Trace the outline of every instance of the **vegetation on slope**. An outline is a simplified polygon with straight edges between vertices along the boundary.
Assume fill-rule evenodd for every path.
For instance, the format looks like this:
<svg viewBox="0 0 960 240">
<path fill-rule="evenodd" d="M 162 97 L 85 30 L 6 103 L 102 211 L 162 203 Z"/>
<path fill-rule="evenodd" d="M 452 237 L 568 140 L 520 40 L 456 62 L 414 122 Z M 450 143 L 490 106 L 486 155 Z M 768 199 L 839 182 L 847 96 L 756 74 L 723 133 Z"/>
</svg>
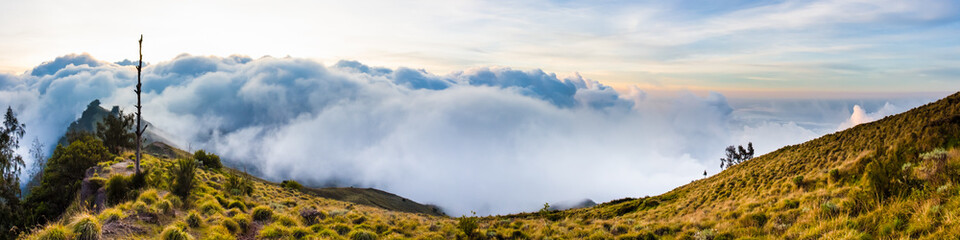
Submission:
<svg viewBox="0 0 960 240">
<path fill-rule="evenodd" d="M 899 238 L 951 239 L 960 237 L 960 210 L 960 110 L 959 93 L 934 103 L 794 146 L 789 146 L 735 165 L 712 177 L 696 181 L 659 196 L 621 199 L 583 209 L 552 211 L 546 208 L 538 212 L 501 216 L 452 218 L 397 212 L 319 197 L 306 188 L 298 188 L 288 182 L 285 187 L 253 178 L 234 170 L 209 166 L 193 168 L 195 185 L 186 195 L 178 196 L 170 192 L 178 182 L 174 169 L 182 167 L 184 160 L 147 156 L 143 164 L 148 171 L 143 189 L 128 190 L 126 197 L 102 211 L 88 210 L 77 199 L 61 217 L 21 237 L 64 236 L 76 238 L 81 229 L 95 229 L 92 224 L 77 227 L 78 219 L 100 225 L 100 238 L 134 239 L 158 237 L 166 239 L 543 239 L 891 239 Z M 122 158 L 99 163 L 104 166 L 121 165 Z M 97 218 L 83 217 L 89 212 Z"/>
</svg>

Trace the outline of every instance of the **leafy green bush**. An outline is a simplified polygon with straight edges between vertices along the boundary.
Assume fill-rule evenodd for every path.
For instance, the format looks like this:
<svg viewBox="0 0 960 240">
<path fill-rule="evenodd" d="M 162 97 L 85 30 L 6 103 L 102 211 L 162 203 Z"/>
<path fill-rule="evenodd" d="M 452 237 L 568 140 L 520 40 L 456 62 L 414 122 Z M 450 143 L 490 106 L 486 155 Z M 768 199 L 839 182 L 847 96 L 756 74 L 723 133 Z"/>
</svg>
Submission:
<svg viewBox="0 0 960 240">
<path fill-rule="evenodd" d="M 30 220 L 24 219 L 27 224 L 37 224 L 29 221 L 38 221 L 44 219 L 57 219 L 71 203 L 80 188 L 80 184 L 87 169 L 96 165 L 100 162 L 110 160 L 110 154 L 100 141 L 96 139 L 90 134 L 80 136 L 68 146 L 58 145 L 53 154 L 47 161 L 39 187 L 34 187 L 24 202 L 24 209 L 32 211 Z"/>
<path fill-rule="evenodd" d="M 273 214 L 273 210 L 270 208 L 266 206 L 258 206 L 252 210 L 252 214 L 253 220 L 260 221 L 265 221 L 271 219 Z"/>
<path fill-rule="evenodd" d="M 180 228 L 174 225 L 170 225 L 170 226 L 165 227 L 160 236 L 160 239 L 167 240 L 188 240 L 192 239 L 192 237 Z"/>
<path fill-rule="evenodd" d="M 70 230 L 68 230 L 65 226 L 58 224 L 53 224 L 48 226 L 47 226 L 36 235 L 36 239 L 41 240 L 69 240 L 71 236 Z"/>
<path fill-rule="evenodd" d="M 222 169 L 222 165 L 219 156 L 211 153 L 207 153 L 203 150 L 197 150 L 194 154 L 194 159 L 202 164 L 203 168 L 217 170 Z"/>
<path fill-rule="evenodd" d="M 74 218 L 72 225 L 73 225 L 72 230 L 75 235 L 75 239 L 80 240 L 95 240 L 100 239 L 101 235 L 101 227 L 98 220 L 94 216 L 84 213 Z"/>
<path fill-rule="evenodd" d="M 352 240 L 376 240 L 379 236 L 375 233 L 367 230 L 361 229 L 357 229 L 351 232 L 350 231 L 349 238 Z"/>
<path fill-rule="evenodd" d="M 149 173 L 148 169 L 142 168 L 141 167 L 141 171 L 142 172 L 133 174 L 130 178 L 130 182 L 129 187 L 131 189 L 139 189 L 145 187 L 147 184 L 146 177 Z"/>
<path fill-rule="evenodd" d="M 180 159 L 172 170 L 174 180 L 172 189 L 172 193 L 184 199 L 188 198 L 195 184 L 195 176 L 198 163 L 192 159 Z"/>
<path fill-rule="evenodd" d="M 122 202 L 126 196 L 128 191 L 128 178 L 122 175 L 118 174 L 110 177 L 106 184 L 106 194 L 109 202 L 114 204 Z"/>
<path fill-rule="evenodd" d="M 300 190 L 302 187 L 302 185 L 297 182 L 293 180 L 285 180 L 281 182 L 280 186 L 286 189 L 296 190 Z"/>
</svg>

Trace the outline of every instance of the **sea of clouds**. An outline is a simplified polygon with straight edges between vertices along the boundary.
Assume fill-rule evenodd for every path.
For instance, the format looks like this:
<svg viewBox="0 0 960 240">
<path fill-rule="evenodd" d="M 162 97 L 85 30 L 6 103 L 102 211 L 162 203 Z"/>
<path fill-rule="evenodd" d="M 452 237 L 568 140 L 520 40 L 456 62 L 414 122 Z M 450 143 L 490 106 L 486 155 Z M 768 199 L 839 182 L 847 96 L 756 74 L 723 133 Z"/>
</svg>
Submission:
<svg viewBox="0 0 960 240">
<path fill-rule="evenodd" d="M 935 99 L 863 100 L 836 100 L 728 99 L 718 92 L 701 95 L 680 91 L 655 97 L 639 88 L 618 91 L 599 82 L 579 76 L 562 77 L 539 70 L 519 70 L 501 67 L 481 67 L 440 75 L 409 67 L 392 69 L 369 66 L 350 60 L 328 65 L 302 58 L 192 56 L 184 54 L 171 60 L 147 65 L 143 75 L 143 114 L 177 146 L 190 150 L 205 149 L 221 155 L 228 165 L 248 167 L 269 180 L 295 179 L 309 186 L 349 186 L 378 188 L 424 203 L 433 203 L 455 216 L 475 211 L 481 215 L 538 210 L 545 202 L 574 201 L 586 198 L 601 202 L 624 197 L 655 195 L 718 171 L 724 146 L 753 142 L 760 154 L 915 107 Z M 48 154 L 67 127 L 93 99 L 100 99 L 104 106 L 119 105 L 130 113 L 137 98 L 133 91 L 137 75 L 131 61 L 112 63 L 98 60 L 86 54 L 71 54 L 46 62 L 20 75 L 0 74 L 0 106 L 11 106 L 27 127 L 26 144 L 35 138 L 46 144 Z"/>
</svg>

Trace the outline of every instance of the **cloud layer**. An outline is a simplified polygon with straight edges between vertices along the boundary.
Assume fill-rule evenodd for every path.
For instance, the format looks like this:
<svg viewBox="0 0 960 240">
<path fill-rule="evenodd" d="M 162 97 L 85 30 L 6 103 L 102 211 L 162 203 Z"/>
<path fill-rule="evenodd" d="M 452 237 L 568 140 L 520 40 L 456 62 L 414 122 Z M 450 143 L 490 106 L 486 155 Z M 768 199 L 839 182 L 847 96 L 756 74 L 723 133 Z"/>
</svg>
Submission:
<svg viewBox="0 0 960 240">
<path fill-rule="evenodd" d="M 544 203 L 589 198 L 599 202 L 629 196 L 655 195 L 700 177 L 703 171 L 718 172 L 717 160 L 725 146 L 753 141 L 761 153 L 786 145 L 799 143 L 834 130 L 844 121 L 856 123 L 904 110 L 889 104 L 878 111 L 874 104 L 858 103 L 871 109 L 869 114 L 858 105 L 851 114 L 846 106 L 828 109 L 775 106 L 747 102 L 732 104 L 719 92 L 702 96 L 680 91 L 669 97 L 651 97 L 637 87 L 621 93 L 599 82 L 578 76 L 562 77 L 541 71 L 493 67 L 474 68 L 439 76 L 419 69 L 371 67 L 355 61 L 341 61 L 329 66 L 308 59 L 234 56 L 224 57 L 181 55 L 174 59 L 144 67 L 144 117 L 169 134 L 178 146 L 214 151 L 227 160 L 227 164 L 249 166 L 270 180 L 295 179 L 312 186 L 336 185 L 380 188 L 421 202 L 437 204 L 452 214 L 498 214 L 535 210 Z M 131 109 L 136 97 L 131 90 L 137 75 L 128 62 L 107 63 L 85 54 L 59 57 L 22 75 L 0 75 L 0 104 L 13 106 L 27 125 L 28 138 L 36 137 L 47 143 L 55 142 L 66 127 L 92 99 Z M 826 112 L 849 119 L 818 119 L 798 121 L 788 115 L 763 108 Z M 830 127 L 811 127 L 810 121 Z"/>
</svg>

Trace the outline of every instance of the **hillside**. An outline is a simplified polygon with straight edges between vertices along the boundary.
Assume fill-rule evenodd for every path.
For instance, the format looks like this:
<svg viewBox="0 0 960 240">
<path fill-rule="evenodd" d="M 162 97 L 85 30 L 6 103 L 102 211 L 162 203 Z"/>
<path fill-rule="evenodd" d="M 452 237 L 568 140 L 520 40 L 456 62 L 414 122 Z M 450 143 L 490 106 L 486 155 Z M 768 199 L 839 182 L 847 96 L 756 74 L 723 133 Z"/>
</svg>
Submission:
<svg viewBox="0 0 960 240">
<path fill-rule="evenodd" d="M 113 106 L 110 111 L 100 106 L 100 100 L 93 100 L 81 114 L 80 118 L 70 124 L 68 127 L 65 135 L 59 139 L 58 144 L 63 145 L 68 145 L 67 138 L 71 133 L 82 132 L 92 133 L 96 132 L 97 124 L 108 115 L 118 115 L 121 109 L 117 106 Z M 161 133 L 154 127 L 148 127 L 144 133 L 144 139 L 147 144 L 155 142 L 171 142 L 163 137 Z M 148 121 L 143 119 L 143 124 L 148 125 L 153 125 Z M 124 114 L 131 114 L 131 112 L 124 112 Z"/>
<path fill-rule="evenodd" d="M 960 148 L 960 92 L 941 100 L 909 111 L 793 146 L 789 146 L 734 166 L 709 178 L 698 180 L 658 196 L 622 199 L 586 208 L 561 211 L 543 211 L 502 216 L 453 218 L 400 212 L 326 198 L 320 196 L 347 195 L 338 190 L 331 193 L 310 189 L 294 190 L 254 178 L 230 169 L 198 169 L 194 179 L 198 180 L 189 197 L 181 198 L 170 193 L 171 178 L 180 163 L 170 158 L 147 157 L 143 166 L 151 171 L 143 188 L 131 191 L 130 196 L 98 213 L 87 210 L 68 211 L 61 219 L 36 230 L 25 238 L 34 238 L 59 232 L 75 234 L 90 222 L 96 222 L 104 239 L 174 238 L 181 235 L 195 239 L 565 239 L 895 239 L 903 238 L 956 239 L 960 234 Z M 102 162 L 99 166 L 114 166 L 124 159 Z M 85 219 L 86 214 L 99 214 Z"/>
</svg>

